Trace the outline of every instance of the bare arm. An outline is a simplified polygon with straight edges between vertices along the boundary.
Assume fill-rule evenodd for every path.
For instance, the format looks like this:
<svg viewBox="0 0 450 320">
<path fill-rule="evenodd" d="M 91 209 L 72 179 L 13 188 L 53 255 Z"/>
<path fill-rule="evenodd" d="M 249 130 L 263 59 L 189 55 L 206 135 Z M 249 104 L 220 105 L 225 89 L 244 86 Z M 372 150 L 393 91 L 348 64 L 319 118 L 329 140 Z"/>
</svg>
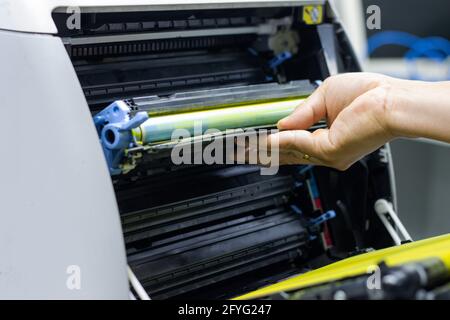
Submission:
<svg viewBox="0 0 450 320">
<path fill-rule="evenodd" d="M 305 164 L 309 163 L 334 167 L 343 171 L 365 155 L 375 150 L 390 140 L 400 137 L 425 137 L 450 143 L 450 82 L 431 83 L 396 79 L 382 75 L 366 73 L 341 74 L 327 79 L 314 93 L 289 116 L 278 123 L 280 132 L 271 136 L 270 140 L 275 148 L 278 143 L 281 164 Z M 321 119 L 327 119 L 329 129 L 319 129 L 312 133 L 305 130 Z"/>
</svg>

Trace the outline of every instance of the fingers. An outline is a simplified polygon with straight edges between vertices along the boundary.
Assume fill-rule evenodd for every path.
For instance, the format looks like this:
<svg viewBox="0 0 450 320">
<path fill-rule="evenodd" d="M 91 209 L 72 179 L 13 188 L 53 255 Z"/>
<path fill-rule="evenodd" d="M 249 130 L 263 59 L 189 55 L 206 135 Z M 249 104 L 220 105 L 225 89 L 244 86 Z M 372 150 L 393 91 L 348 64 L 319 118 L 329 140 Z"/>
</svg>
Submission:
<svg viewBox="0 0 450 320">
<path fill-rule="evenodd" d="M 311 164 L 326 165 L 329 161 L 328 153 L 330 155 L 333 149 L 329 139 L 329 129 L 319 129 L 312 133 L 304 130 L 295 130 L 283 131 L 270 135 L 268 142 L 269 148 L 274 152 L 279 152 L 279 158 L 280 164 Z"/>
<path fill-rule="evenodd" d="M 382 105 L 384 95 L 373 100 L 374 90 L 387 81 L 384 77 L 367 74 L 345 74 L 328 78 L 314 93 L 289 116 L 279 121 L 278 128 L 284 131 L 271 135 L 269 139 L 269 147 L 272 152 L 277 152 L 280 164 L 315 164 L 327 166 L 341 170 L 345 170 L 352 164 L 366 154 L 371 152 L 388 140 L 383 130 L 386 131 L 385 126 L 377 124 L 384 118 L 376 115 L 377 105 Z M 305 130 L 323 118 L 326 118 L 330 129 L 320 129 L 311 133 Z"/>
<path fill-rule="evenodd" d="M 329 125 L 331 125 L 340 112 L 352 103 L 356 98 L 373 89 L 389 82 L 388 78 L 384 76 L 364 73 L 349 73 L 334 76 L 327 78 L 323 83 L 305 102 L 298 106 L 292 114 L 285 118 L 279 121 L 278 126 L 279 130 L 305 130 L 320 120 L 326 118 Z"/>
<path fill-rule="evenodd" d="M 326 117 L 325 92 L 325 86 L 321 85 L 311 96 L 298 106 L 292 114 L 285 118 L 280 120 L 277 125 L 280 130 L 305 130 L 307 129 L 322 119 Z"/>
<path fill-rule="evenodd" d="M 335 168 L 339 170 L 345 170 L 354 163 L 366 155 L 374 151 L 392 138 L 383 121 L 383 108 L 382 104 L 386 99 L 386 91 L 379 89 L 373 89 L 359 96 L 337 116 L 330 129 L 319 129 L 312 133 L 302 130 L 294 130 L 282 131 L 272 135 L 270 140 L 272 149 L 277 149 L 291 152 L 287 157 L 280 151 L 280 163 L 289 163 L 296 160 L 297 164 L 313 163 Z M 305 158 L 304 153 L 311 157 Z"/>
<path fill-rule="evenodd" d="M 329 129 L 319 129 L 312 133 L 304 130 L 291 130 L 278 132 L 270 135 L 266 138 L 260 137 L 259 142 L 255 145 L 248 143 L 244 145 L 238 145 L 237 151 L 235 155 L 237 163 L 248 163 L 264 165 L 289 165 L 308 164 L 334 166 L 334 162 L 330 157 L 333 153 L 333 146 L 329 140 Z"/>
<path fill-rule="evenodd" d="M 272 134 L 268 136 L 260 136 L 258 141 L 248 141 L 236 143 L 236 150 L 232 156 L 233 162 L 240 164 L 257 164 L 261 166 L 298 165 L 296 164 L 320 164 L 321 162 L 316 158 L 311 156 L 306 152 L 300 149 L 309 150 L 313 149 L 304 146 L 308 140 L 311 133 L 306 131 L 284 131 L 284 132 Z"/>
</svg>

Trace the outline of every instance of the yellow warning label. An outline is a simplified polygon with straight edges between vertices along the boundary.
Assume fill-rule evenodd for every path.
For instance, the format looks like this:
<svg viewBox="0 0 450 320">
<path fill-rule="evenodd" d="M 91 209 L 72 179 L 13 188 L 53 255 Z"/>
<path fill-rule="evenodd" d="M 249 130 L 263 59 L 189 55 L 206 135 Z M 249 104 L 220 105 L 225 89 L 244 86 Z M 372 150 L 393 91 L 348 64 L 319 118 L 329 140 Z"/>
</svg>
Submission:
<svg viewBox="0 0 450 320">
<path fill-rule="evenodd" d="M 314 25 L 322 23 L 323 19 L 323 6 L 321 5 L 308 5 L 303 7 L 303 20 L 306 24 L 310 25 Z"/>
</svg>

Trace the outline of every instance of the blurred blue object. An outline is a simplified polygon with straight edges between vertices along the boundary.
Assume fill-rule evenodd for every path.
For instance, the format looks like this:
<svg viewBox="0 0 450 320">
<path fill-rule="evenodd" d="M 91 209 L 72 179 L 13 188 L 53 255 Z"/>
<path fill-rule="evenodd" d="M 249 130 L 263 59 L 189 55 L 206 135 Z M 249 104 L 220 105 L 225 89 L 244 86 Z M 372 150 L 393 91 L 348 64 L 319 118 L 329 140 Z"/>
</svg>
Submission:
<svg viewBox="0 0 450 320">
<path fill-rule="evenodd" d="M 409 50 L 404 57 L 406 61 L 411 63 L 424 58 L 440 63 L 445 63 L 450 55 L 450 41 L 441 37 L 431 37 L 421 38 L 406 32 L 398 31 L 383 31 L 371 36 L 368 40 L 368 55 L 370 56 L 374 51 L 383 46 L 390 45 L 396 45 L 408 48 Z M 410 78 L 415 79 L 421 79 L 420 75 L 416 72 L 412 72 Z"/>
</svg>

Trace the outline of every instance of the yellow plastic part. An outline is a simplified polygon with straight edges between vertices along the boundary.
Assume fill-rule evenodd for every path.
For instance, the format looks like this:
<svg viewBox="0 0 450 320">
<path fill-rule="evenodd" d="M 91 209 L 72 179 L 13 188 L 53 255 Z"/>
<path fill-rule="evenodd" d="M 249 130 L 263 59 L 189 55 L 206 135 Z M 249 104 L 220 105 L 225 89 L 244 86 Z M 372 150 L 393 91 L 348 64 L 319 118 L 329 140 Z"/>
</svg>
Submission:
<svg viewBox="0 0 450 320">
<path fill-rule="evenodd" d="M 296 290 L 320 284 L 368 273 L 370 267 L 378 264 L 383 261 L 389 266 L 394 266 L 434 257 L 441 259 L 450 271 L 450 234 L 447 235 L 441 236 L 384 249 L 352 257 L 329 265 L 263 288 L 235 298 L 235 300 L 240 300 L 261 298 L 278 292 Z"/>
<path fill-rule="evenodd" d="M 303 7 L 302 16 L 304 22 L 308 25 L 314 25 L 321 24 L 323 21 L 323 6 L 321 5 L 308 5 Z"/>
</svg>

